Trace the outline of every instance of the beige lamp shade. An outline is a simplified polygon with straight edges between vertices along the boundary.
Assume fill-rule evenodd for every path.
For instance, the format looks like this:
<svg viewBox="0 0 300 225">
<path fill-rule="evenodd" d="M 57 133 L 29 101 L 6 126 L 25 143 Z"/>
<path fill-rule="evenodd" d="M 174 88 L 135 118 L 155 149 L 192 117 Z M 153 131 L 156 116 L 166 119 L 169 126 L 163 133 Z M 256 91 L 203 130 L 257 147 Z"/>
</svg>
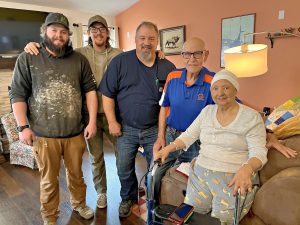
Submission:
<svg viewBox="0 0 300 225">
<path fill-rule="evenodd" d="M 267 72 L 268 69 L 267 64 L 267 45 L 259 44 L 244 44 L 244 45 L 231 48 L 224 51 L 224 55 L 225 69 L 230 71 L 238 77 L 251 77 L 261 75 Z"/>
</svg>

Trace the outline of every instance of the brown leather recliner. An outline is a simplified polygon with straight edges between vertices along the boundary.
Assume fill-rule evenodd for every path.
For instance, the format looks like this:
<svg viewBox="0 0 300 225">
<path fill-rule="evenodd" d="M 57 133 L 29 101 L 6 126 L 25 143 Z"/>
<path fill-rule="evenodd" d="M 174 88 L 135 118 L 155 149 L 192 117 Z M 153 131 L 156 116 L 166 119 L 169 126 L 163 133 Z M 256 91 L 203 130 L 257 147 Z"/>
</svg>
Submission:
<svg viewBox="0 0 300 225">
<path fill-rule="evenodd" d="M 268 162 L 260 172 L 260 176 L 261 186 L 256 195 L 250 211 L 241 221 L 239 225 L 300 225 L 300 135 L 296 135 L 285 140 L 283 144 L 293 149 L 297 150 L 298 154 L 296 158 L 289 159 L 274 149 L 269 150 L 268 155 Z M 167 204 L 179 205 L 184 199 L 184 193 L 186 188 L 187 178 L 175 171 L 175 167 L 166 172 L 166 176 L 162 179 L 160 200 L 162 204 Z"/>
</svg>

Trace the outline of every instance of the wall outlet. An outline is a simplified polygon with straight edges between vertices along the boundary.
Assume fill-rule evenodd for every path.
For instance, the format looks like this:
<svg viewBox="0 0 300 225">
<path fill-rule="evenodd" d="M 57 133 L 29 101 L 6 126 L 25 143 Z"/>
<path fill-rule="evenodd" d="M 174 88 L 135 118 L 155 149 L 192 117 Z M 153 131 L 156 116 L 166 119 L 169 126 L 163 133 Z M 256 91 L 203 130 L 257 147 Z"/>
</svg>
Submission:
<svg viewBox="0 0 300 225">
<path fill-rule="evenodd" d="M 283 20 L 285 16 L 285 11 L 283 10 L 279 10 L 278 17 L 279 20 Z"/>
<path fill-rule="evenodd" d="M 263 110 L 264 116 L 269 116 L 271 112 L 271 108 L 269 107 L 265 107 L 267 106 L 263 107 Z"/>
</svg>

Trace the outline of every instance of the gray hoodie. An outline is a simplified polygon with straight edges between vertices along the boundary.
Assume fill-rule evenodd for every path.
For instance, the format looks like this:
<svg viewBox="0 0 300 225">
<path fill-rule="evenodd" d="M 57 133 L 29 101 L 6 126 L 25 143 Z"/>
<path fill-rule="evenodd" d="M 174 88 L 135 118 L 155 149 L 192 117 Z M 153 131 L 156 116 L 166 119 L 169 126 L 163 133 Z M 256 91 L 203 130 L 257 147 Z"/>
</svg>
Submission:
<svg viewBox="0 0 300 225">
<path fill-rule="evenodd" d="M 77 52 L 74 52 L 70 46 L 63 57 L 54 57 L 49 54 L 43 46 L 37 56 L 28 54 L 24 52 L 18 57 L 15 67 L 11 86 L 10 97 L 12 103 L 21 102 L 26 102 L 28 105 L 28 118 L 31 128 L 38 137 L 60 138 L 76 136 L 81 133 L 83 129 L 82 116 L 82 98 L 87 92 L 96 90 L 96 83 L 87 59 Z"/>
</svg>

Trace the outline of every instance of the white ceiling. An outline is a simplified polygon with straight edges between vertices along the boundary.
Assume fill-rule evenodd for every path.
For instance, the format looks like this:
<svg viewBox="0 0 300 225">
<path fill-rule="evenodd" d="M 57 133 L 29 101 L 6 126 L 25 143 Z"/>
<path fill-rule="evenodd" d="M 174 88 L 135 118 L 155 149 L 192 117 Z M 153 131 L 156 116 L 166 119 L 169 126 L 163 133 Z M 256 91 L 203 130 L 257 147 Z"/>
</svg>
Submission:
<svg viewBox="0 0 300 225">
<path fill-rule="evenodd" d="M 121 12 L 125 10 L 137 2 L 139 1 L 137 0 L 6 0 L 4 1 L 10 2 L 27 4 L 31 4 L 41 6 L 60 8 L 85 12 L 99 14 L 105 16 L 114 16 Z"/>
</svg>

